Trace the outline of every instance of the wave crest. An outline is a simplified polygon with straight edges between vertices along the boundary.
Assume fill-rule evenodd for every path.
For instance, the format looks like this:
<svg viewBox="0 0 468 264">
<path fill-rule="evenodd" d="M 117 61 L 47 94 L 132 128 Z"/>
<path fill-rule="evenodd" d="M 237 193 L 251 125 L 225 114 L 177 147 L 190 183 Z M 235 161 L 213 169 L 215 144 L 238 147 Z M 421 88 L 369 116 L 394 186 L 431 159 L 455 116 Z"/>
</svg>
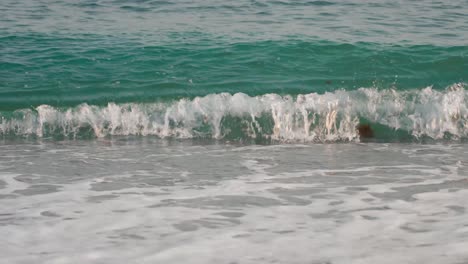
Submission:
<svg viewBox="0 0 468 264">
<path fill-rule="evenodd" d="M 33 109 L 25 109 L 17 110 L 12 113 L 3 113 L 0 122 L 0 135 L 7 136 L 67 137 L 71 138 L 94 137 L 101 137 L 117 135 L 133 135 L 181 138 L 269 139 L 283 142 L 294 141 L 319 142 L 330 141 L 351 141 L 360 140 L 356 127 L 363 122 L 368 122 L 377 129 L 376 137 L 393 137 L 392 131 L 400 131 L 414 138 L 428 137 L 436 140 L 446 138 L 459 139 L 468 137 L 467 123 L 468 119 L 467 91 L 464 84 L 455 84 L 442 91 L 434 90 L 430 87 L 418 90 L 400 91 L 389 89 L 362 88 L 352 91 L 339 90 L 322 94 L 313 93 L 294 96 L 288 95 L 268 94 L 252 97 L 242 93 L 231 94 L 225 93 L 208 95 L 191 99 L 183 99 L 176 101 L 145 104 L 133 103 L 120 104 L 110 103 L 105 107 L 83 104 L 76 107 L 64 109 L 43 105 Z"/>
</svg>

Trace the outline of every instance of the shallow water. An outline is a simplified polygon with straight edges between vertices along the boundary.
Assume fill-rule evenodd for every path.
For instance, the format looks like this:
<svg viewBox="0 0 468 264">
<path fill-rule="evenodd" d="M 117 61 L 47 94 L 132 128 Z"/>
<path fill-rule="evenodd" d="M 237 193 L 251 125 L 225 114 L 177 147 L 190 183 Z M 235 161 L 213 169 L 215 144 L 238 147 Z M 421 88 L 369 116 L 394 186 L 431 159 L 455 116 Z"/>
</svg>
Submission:
<svg viewBox="0 0 468 264">
<path fill-rule="evenodd" d="M 105 263 L 405 263 L 464 263 L 468 261 L 468 218 L 466 204 L 468 197 L 468 152 L 465 145 L 367 144 L 259 145 L 243 145 L 215 142 L 171 141 L 142 138 L 126 139 L 75 141 L 12 141 L 0 144 L 0 237 L 0 253 L 5 263 L 71 263 L 82 262 Z"/>
</svg>

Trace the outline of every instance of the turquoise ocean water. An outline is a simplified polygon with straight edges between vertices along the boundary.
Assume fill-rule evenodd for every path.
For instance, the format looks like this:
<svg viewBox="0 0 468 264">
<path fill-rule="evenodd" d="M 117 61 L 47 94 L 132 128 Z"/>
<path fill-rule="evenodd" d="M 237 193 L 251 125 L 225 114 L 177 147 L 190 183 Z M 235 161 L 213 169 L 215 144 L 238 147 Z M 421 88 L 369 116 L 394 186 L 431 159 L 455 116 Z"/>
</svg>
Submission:
<svg viewBox="0 0 468 264">
<path fill-rule="evenodd" d="M 0 8 L 0 132 L 3 137 L 93 138 L 114 135 L 150 135 L 179 138 L 272 139 L 282 141 L 348 141 L 357 139 L 355 125 L 368 122 L 377 131 L 376 137 L 383 140 L 462 139 L 467 137 L 468 105 L 466 100 L 468 71 L 468 12 L 466 1 L 265 1 L 126 1 L 122 0 L 56 1 L 14 1 L 4 0 Z"/>
</svg>

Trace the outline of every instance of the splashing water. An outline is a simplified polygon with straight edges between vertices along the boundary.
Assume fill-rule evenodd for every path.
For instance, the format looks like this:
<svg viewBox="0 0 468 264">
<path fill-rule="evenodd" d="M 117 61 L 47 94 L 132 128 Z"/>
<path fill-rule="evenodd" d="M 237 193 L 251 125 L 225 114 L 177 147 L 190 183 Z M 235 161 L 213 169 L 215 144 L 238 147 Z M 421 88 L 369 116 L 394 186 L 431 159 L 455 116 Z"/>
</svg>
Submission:
<svg viewBox="0 0 468 264">
<path fill-rule="evenodd" d="M 133 103 L 121 104 L 110 103 L 105 107 L 83 104 L 76 107 L 63 109 L 45 105 L 41 105 L 33 110 L 27 109 L 18 110 L 8 116 L 4 114 L 0 124 L 0 134 L 5 135 L 21 136 L 30 135 L 39 137 L 60 136 L 73 138 L 87 136 L 103 137 L 117 135 L 133 135 L 181 138 L 196 138 L 233 139 L 262 138 L 280 141 L 352 141 L 360 138 L 355 127 L 361 122 L 369 122 L 373 124 L 384 126 L 387 131 L 405 131 L 415 138 L 428 137 L 440 140 L 449 135 L 456 140 L 468 136 L 467 122 L 468 118 L 468 107 L 465 98 L 467 94 L 463 84 L 456 84 L 443 91 L 436 91 L 430 87 L 420 90 L 399 91 L 388 89 L 361 88 L 355 91 L 338 90 L 334 92 L 302 94 L 295 97 L 288 95 L 268 94 L 252 97 L 242 93 L 231 94 L 225 93 L 209 95 L 192 99 L 182 99 L 177 101 L 140 104 Z"/>
</svg>

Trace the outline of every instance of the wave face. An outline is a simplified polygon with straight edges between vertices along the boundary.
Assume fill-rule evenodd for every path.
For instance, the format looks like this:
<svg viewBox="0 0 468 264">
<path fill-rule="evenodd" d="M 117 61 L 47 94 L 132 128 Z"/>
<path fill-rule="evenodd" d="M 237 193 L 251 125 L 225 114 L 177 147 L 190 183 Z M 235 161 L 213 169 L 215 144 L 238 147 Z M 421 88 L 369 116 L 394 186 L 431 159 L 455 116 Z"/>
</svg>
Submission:
<svg viewBox="0 0 468 264">
<path fill-rule="evenodd" d="M 22 136 L 76 138 L 137 135 L 142 136 L 156 136 L 162 138 L 205 138 L 235 140 L 270 140 L 282 142 L 313 142 L 358 141 L 359 137 L 356 127 L 361 123 L 370 123 L 377 139 L 389 141 L 398 141 L 410 138 L 415 139 L 428 138 L 436 140 L 446 139 L 457 140 L 468 138 L 468 104 L 466 99 L 468 95 L 465 84 L 455 84 L 442 91 L 437 91 L 429 87 L 418 90 L 397 91 L 390 89 L 380 90 L 373 88 L 362 88 L 352 91 L 339 90 L 322 94 L 314 93 L 282 96 L 277 94 L 270 94 L 251 96 L 241 93 L 231 94 L 226 93 L 212 94 L 192 99 L 184 99 L 155 103 L 126 103 L 122 104 L 110 103 L 106 106 L 100 106 L 84 104 L 69 108 L 56 108 L 49 105 L 41 105 L 33 109 L 24 109 L 2 114 L 0 125 L 0 134 L 4 136 Z"/>
<path fill-rule="evenodd" d="M 149 103 L 159 100 L 170 100 L 225 92 L 233 94 L 240 92 L 253 96 L 271 93 L 296 95 L 301 94 L 331 92 L 338 89 L 353 90 L 363 87 L 404 90 L 429 86 L 440 91 L 454 83 L 466 82 L 468 62 L 468 46 L 448 46 L 368 43 L 348 43 L 303 39 L 296 37 L 284 40 L 271 40 L 240 42 L 222 39 L 212 39 L 207 35 L 187 35 L 189 43 L 182 41 L 180 36 L 174 36 L 171 43 L 148 43 L 126 38 L 92 36 L 72 36 L 33 34 L 22 35 L 0 37 L 0 49 L 4 50 L 0 67 L 0 110 L 13 110 L 46 104 L 61 107 L 72 107 L 85 102 L 94 105 L 105 105 L 109 102 L 124 103 Z"/>
</svg>

